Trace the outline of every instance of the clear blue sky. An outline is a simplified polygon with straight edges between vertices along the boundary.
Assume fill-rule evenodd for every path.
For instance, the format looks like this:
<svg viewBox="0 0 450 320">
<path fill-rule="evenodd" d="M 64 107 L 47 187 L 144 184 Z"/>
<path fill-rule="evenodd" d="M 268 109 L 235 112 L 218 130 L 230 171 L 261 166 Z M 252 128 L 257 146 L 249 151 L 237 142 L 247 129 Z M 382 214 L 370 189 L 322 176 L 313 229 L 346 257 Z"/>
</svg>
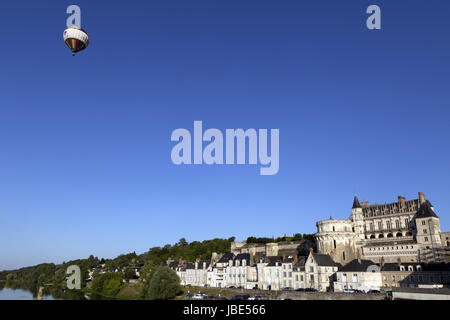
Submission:
<svg viewBox="0 0 450 320">
<path fill-rule="evenodd" d="M 39 1 L 2 1 L 0 20 L 0 270 L 51 261 L 56 263 L 91 255 L 108 258 L 130 251 L 144 252 L 153 246 L 174 243 L 183 236 L 189 241 L 223 237 L 273 236 L 315 232 L 315 221 L 329 217 L 348 218 L 355 193 L 363 201 L 382 203 L 395 201 L 398 195 L 417 199 L 417 191 L 423 191 L 436 208 L 443 231 L 450 231 L 450 124 L 450 28 L 448 23 L 450 1 L 274 0 Z M 192 129 L 194 120 L 202 120 L 204 128 L 280 128 L 280 170 L 276 176 L 260 176 L 258 166 L 175 166 L 170 160 L 171 132 L 177 128 Z M 73 58 L 62 39 L 66 18 L 66 6 L 77 3 L 82 9 L 82 27 L 88 31 L 92 42 L 86 50 Z M 378 4 L 382 11 L 382 31 L 370 31 L 365 27 L 366 9 L 369 4 Z"/>
</svg>

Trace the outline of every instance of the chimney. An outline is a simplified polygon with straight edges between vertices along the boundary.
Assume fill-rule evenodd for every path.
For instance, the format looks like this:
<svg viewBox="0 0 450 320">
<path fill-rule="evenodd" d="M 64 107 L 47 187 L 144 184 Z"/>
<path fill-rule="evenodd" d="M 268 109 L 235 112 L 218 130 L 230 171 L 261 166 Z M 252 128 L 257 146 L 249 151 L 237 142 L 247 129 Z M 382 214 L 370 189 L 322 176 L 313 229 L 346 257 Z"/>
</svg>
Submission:
<svg viewBox="0 0 450 320">
<path fill-rule="evenodd" d="M 298 261 L 298 255 L 296 254 L 295 253 L 293 257 L 294 261 L 294 263 L 295 265 Z"/>
<path fill-rule="evenodd" d="M 420 192 L 418 193 L 419 197 L 419 205 L 422 205 L 426 200 L 425 196 L 423 192 Z"/>
<path fill-rule="evenodd" d="M 178 261 L 178 266 L 181 267 L 183 263 L 182 257 L 180 257 Z"/>
<path fill-rule="evenodd" d="M 312 254 L 313 253 L 313 249 L 311 246 L 309 249 L 309 253 Z"/>
<path fill-rule="evenodd" d="M 406 201 L 406 198 L 403 196 L 398 196 L 398 203 L 402 205 L 404 205 Z"/>
</svg>

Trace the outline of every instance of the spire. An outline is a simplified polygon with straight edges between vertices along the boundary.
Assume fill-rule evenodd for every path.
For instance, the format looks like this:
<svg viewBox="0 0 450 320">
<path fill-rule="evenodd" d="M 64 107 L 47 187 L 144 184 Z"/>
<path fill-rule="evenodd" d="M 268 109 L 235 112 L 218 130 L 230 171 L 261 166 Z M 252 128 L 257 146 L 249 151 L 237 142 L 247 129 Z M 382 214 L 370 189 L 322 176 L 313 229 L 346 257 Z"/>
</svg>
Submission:
<svg viewBox="0 0 450 320">
<path fill-rule="evenodd" d="M 362 208 L 358 199 L 356 195 L 355 195 L 353 203 L 353 205 L 352 209 L 358 208 Z"/>
</svg>

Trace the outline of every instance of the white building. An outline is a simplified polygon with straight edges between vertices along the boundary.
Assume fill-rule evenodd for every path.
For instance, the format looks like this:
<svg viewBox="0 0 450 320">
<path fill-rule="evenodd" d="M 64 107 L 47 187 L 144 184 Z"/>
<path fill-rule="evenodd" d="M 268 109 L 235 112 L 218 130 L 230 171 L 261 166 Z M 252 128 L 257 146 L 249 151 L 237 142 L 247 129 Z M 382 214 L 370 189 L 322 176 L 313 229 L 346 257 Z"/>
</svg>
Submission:
<svg viewBox="0 0 450 320">
<path fill-rule="evenodd" d="M 355 259 L 340 269 L 339 270 L 336 275 L 336 280 L 334 283 L 334 292 L 342 292 L 346 290 L 359 290 L 367 293 L 370 290 L 379 290 L 382 286 L 382 279 L 380 267 L 372 261 L 368 260 L 361 260 Z"/>
<path fill-rule="evenodd" d="M 246 253 L 242 254 L 239 254 L 233 257 L 233 259 L 229 261 L 228 265 L 226 268 L 226 287 L 232 287 L 250 289 L 254 288 L 251 282 L 254 282 L 255 279 L 249 279 L 250 274 L 249 270 L 251 269 L 250 262 L 250 254 Z M 254 280 L 252 281 L 249 282 L 249 280 Z M 251 276 L 254 278 L 254 275 Z"/>
<path fill-rule="evenodd" d="M 189 263 L 185 269 L 186 275 L 185 285 L 199 286 L 202 287 L 207 285 L 208 273 L 208 269 L 210 265 L 210 261 L 198 261 L 194 263 Z"/>
<path fill-rule="evenodd" d="M 335 279 L 335 275 L 340 265 L 334 262 L 329 255 L 310 252 L 310 253 L 305 263 L 305 271 L 306 281 L 305 283 L 307 288 L 313 288 L 319 291 L 323 292 L 332 290 L 332 285 Z"/>
</svg>

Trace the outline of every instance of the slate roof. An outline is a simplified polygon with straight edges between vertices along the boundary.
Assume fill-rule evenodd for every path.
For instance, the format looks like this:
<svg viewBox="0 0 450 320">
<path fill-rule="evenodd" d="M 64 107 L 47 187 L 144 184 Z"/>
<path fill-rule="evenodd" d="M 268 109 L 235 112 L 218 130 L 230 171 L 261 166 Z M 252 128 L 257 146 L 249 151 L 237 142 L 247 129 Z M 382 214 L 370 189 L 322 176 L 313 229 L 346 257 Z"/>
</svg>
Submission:
<svg viewBox="0 0 450 320">
<path fill-rule="evenodd" d="M 203 267 L 203 263 L 206 263 L 206 268 L 208 268 L 210 264 L 210 260 L 202 260 L 198 262 L 198 268 L 202 269 Z"/>
<path fill-rule="evenodd" d="M 415 271 L 416 269 L 415 267 L 421 263 L 413 262 L 407 262 L 409 263 L 404 263 L 400 264 L 396 263 L 384 263 L 381 268 L 381 271 L 400 271 L 400 267 L 401 265 L 405 267 L 405 271 L 408 271 L 408 266 L 412 265 L 413 266 Z"/>
<path fill-rule="evenodd" d="M 368 267 L 373 265 L 377 265 L 376 263 L 370 260 L 362 260 L 354 259 L 347 264 L 341 268 L 340 267 L 339 271 L 348 272 L 366 272 Z"/>
<path fill-rule="evenodd" d="M 413 266 L 414 268 L 414 272 L 418 271 L 416 269 L 417 265 L 421 265 L 422 269 L 422 271 L 450 271 L 450 263 L 431 263 L 427 264 L 415 262 L 405 262 L 400 264 L 405 267 L 405 271 L 408 271 L 408 266 Z M 386 263 L 382 266 L 381 270 L 384 271 L 400 271 L 400 266 L 398 263 Z"/>
<path fill-rule="evenodd" d="M 296 271 L 304 271 L 305 269 L 305 265 L 307 258 L 306 256 L 299 256 L 297 262 L 294 263 L 293 268 Z"/>
<path fill-rule="evenodd" d="M 248 253 L 241 253 L 236 256 L 235 255 L 235 260 L 241 260 L 239 261 L 246 260 L 248 265 L 250 262 L 250 254 Z"/>
<path fill-rule="evenodd" d="M 340 264 L 334 262 L 330 256 L 326 254 L 311 253 L 314 259 L 319 266 L 340 266 Z"/>
<path fill-rule="evenodd" d="M 431 204 L 427 199 L 420 207 L 418 211 L 416 212 L 415 217 L 416 218 L 422 218 L 433 217 L 438 218 L 438 217 L 433 210 Z"/>
<path fill-rule="evenodd" d="M 233 260 L 234 256 L 234 254 L 232 253 L 226 253 L 216 262 L 221 263 L 229 262 L 229 260 Z"/>
<path fill-rule="evenodd" d="M 263 259 L 263 263 L 267 263 L 267 266 L 276 266 L 276 264 L 277 262 L 281 263 L 282 262 L 282 258 L 278 256 L 264 256 Z"/>
</svg>

